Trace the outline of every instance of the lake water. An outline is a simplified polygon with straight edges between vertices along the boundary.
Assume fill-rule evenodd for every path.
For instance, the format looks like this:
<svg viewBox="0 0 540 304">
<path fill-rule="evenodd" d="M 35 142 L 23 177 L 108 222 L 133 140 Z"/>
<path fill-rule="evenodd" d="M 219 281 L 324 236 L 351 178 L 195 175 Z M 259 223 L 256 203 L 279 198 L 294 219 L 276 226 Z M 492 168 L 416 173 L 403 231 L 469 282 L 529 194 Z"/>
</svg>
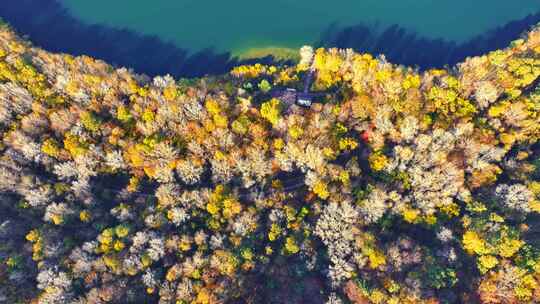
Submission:
<svg viewBox="0 0 540 304">
<path fill-rule="evenodd" d="M 236 54 L 250 48 L 273 47 L 285 47 L 296 48 L 306 44 L 314 43 L 329 26 L 334 25 L 349 26 L 361 23 L 383 27 L 396 24 L 430 39 L 442 38 L 458 42 L 462 42 L 513 20 L 521 19 L 540 10 L 540 1 L 536 0 L 389 0 L 284 0 L 263 1 L 241 0 L 93 0 L 61 0 L 62 4 L 75 16 L 88 23 L 98 23 L 116 27 L 124 27 L 146 34 L 154 34 L 181 47 L 196 50 L 212 47 L 219 51 L 231 51 Z"/>
<path fill-rule="evenodd" d="M 1 0 L 0 15 L 22 32 L 30 35 L 30 39 L 49 49 L 77 53 L 85 53 L 122 64 L 133 62 L 137 69 L 137 61 L 162 60 L 164 55 L 153 48 L 165 48 L 170 59 L 175 48 L 182 51 L 186 60 L 196 55 L 193 65 L 198 65 L 210 56 L 209 64 L 215 64 L 254 49 L 269 48 L 297 48 L 306 44 L 346 47 L 352 47 L 358 50 L 386 54 L 397 63 L 414 64 L 424 67 L 451 64 L 465 57 L 493 48 L 502 47 L 531 25 L 540 21 L 540 0 L 369 0 L 279 0 L 268 1 L 238 0 L 61 0 Z"/>
</svg>

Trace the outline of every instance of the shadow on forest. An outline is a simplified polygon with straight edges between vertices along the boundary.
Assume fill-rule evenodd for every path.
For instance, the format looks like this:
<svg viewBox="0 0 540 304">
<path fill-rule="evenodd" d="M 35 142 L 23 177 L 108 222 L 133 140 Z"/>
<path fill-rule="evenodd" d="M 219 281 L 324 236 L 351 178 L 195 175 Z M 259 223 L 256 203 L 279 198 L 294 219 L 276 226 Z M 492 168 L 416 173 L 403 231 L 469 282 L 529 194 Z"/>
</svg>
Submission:
<svg viewBox="0 0 540 304">
<path fill-rule="evenodd" d="M 240 61 L 228 52 L 218 53 L 211 47 L 192 54 L 188 49 L 181 48 L 156 36 L 142 35 L 134 31 L 101 25 L 88 25 L 75 18 L 56 0 L 3 0 L 0 6 L 0 16 L 8 22 L 19 32 L 27 36 L 36 45 L 52 52 L 61 52 L 76 55 L 84 54 L 104 60 L 115 65 L 128 67 L 151 76 L 169 74 L 178 77 L 198 77 L 210 74 L 219 74 L 227 72 L 235 65 L 256 62 L 269 63 L 274 62 L 272 56 L 254 60 Z M 512 22 L 462 44 L 458 44 L 440 39 L 426 39 L 397 25 L 380 30 L 361 25 L 342 28 L 332 25 L 322 34 L 320 40 L 316 45 L 353 48 L 358 51 L 376 54 L 384 53 L 391 62 L 423 68 L 440 67 L 457 63 L 469 56 L 478 55 L 487 51 L 505 47 L 520 34 L 540 20 L 540 12 L 517 21 Z"/>
<path fill-rule="evenodd" d="M 519 38 L 520 34 L 527 31 L 532 26 L 540 22 L 540 11 L 519 20 L 515 20 L 469 40 L 463 43 L 458 43 L 441 39 L 427 39 L 396 24 L 383 29 L 377 30 L 361 24 L 353 26 L 343 27 L 332 25 L 327 28 L 316 45 L 326 47 L 352 48 L 360 52 L 365 52 L 373 54 L 383 54 L 390 62 L 410 66 L 417 66 L 422 69 L 443 67 L 447 65 L 452 66 L 462 61 L 467 57 L 481 55 L 493 50 L 504 48 L 512 41 Z"/>
</svg>

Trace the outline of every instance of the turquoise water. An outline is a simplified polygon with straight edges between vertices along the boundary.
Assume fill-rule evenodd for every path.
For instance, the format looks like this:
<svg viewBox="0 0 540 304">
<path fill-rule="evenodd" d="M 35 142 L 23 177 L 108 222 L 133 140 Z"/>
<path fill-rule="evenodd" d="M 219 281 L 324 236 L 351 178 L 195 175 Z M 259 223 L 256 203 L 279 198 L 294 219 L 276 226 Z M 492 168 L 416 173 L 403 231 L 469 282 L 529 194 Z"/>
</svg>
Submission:
<svg viewBox="0 0 540 304">
<path fill-rule="evenodd" d="M 209 0 L 60 0 L 73 16 L 89 24 L 98 24 L 133 30 L 145 34 L 156 35 L 163 40 L 172 42 L 177 46 L 195 51 L 211 47 L 218 51 L 230 51 L 237 53 L 248 48 L 283 47 L 294 48 L 317 41 L 321 34 L 332 25 L 346 26 L 360 24 L 365 24 L 377 28 L 384 28 L 395 23 L 428 39 L 441 38 L 457 42 L 462 42 L 514 20 L 520 19 L 540 10 L 540 1 L 536 0 L 339 0 L 275 0 L 271 1 L 233 0 L 225 1 Z"/>
</svg>

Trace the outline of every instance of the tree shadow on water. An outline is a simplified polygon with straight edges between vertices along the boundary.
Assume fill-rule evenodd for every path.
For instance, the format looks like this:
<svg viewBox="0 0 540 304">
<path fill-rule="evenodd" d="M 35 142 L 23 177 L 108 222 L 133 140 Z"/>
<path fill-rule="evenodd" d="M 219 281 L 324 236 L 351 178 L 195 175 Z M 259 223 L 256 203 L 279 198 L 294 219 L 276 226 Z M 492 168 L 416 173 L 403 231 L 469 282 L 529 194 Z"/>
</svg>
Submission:
<svg viewBox="0 0 540 304">
<path fill-rule="evenodd" d="M 75 18 L 56 0 L 3 0 L 0 6 L 0 16 L 22 34 L 26 35 L 36 45 L 52 52 L 61 52 L 76 55 L 87 55 L 104 60 L 115 65 L 132 68 L 139 73 L 144 73 L 151 76 L 169 74 L 178 77 L 199 77 L 208 74 L 220 74 L 226 72 L 239 63 L 236 58 L 232 58 L 229 52 L 217 53 L 211 48 L 192 53 L 188 49 L 180 48 L 172 43 L 164 41 L 153 35 L 143 35 L 127 29 L 120 29 L 98 24 L 88 25 Z"/>
<path fill-rule="evenodd" d="M 411 66 L 417 66 L 422 69 L 435 68 L 440 68 L 448 65 L 452 66 L 462 61 L 467 57 L 481 55 L 493 50 L 504 48 L 512 41 L 518 38 L 520 34 L 528 30 L 532 26 L 540 22 L 540 11 L 519 20 L 515 20 L 462 43 L 458 43 L 441 39 L 430 39 L 408 30 L 396 24 L 386 27 L 381 30 L 376 27 L 360 24 L 352 26 L 342 27 L 332 24 L 322 33 L 317 45 L 323 47 L 353 48 L 357 51 L 375 54 L 383 54 L 391 62 Z"/>
</svg>

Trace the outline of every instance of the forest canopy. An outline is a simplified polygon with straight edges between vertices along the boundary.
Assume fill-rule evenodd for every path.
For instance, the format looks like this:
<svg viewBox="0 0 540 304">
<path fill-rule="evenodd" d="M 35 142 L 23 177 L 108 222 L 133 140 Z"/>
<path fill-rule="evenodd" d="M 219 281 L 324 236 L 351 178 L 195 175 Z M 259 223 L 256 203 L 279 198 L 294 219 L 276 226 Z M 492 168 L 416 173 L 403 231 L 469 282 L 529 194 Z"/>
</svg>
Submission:
<svg viewBox="0 0 540 304">
<path fill-rule="evenodd" d="M 225 75 L 176 80 L 169 76 L 149 78 L 86 56 L 47 53 L 19 37 L 6 25 L 0 27 L 0 303 L 390 303 L 540 303 L 540 143 L 540 28 L 532 30 L 506 48 L 468 59 L 452 68 L 422 71 L 389 63 L 383 56 L 375 57 L 350 50 L 301 48 L 298 64 L 277 66 L 259 64 L 238 66 Z M 302 91 L 313 97 L 311 106 L 305 108 L 294 103 Z"/>
</svg>

